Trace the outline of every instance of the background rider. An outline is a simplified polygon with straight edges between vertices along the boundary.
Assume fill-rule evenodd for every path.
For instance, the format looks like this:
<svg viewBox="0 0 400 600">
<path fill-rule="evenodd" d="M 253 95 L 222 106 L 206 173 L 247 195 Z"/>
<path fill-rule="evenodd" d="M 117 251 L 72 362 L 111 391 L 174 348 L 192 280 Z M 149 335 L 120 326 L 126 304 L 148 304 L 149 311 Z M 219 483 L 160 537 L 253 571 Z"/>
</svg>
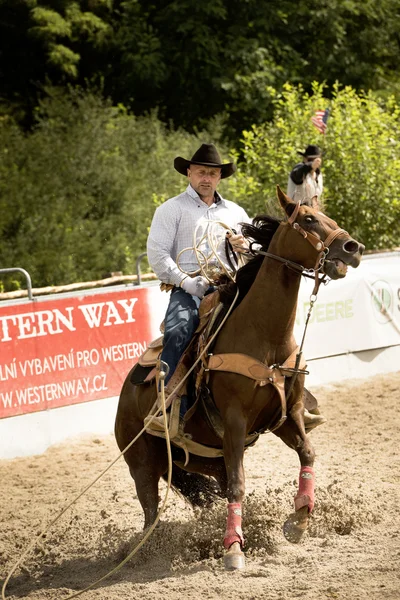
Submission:
<svg viewBox="0 0 400 600">
<path fill-rule="evenodd" d="M 297 153 L 303 157 L 302 162 L 297 163 L 293 168 L 288 178 L 287 195 L 292 199 L 301 203 L 310 203 L 312 198 L 316 196 L 319 202 L 323 191 L 323 177 L 320 169 L 322 160 L 322 153 L 320 148 L 316 145 L 308 145 L 304 152 L 298 151 Z"/>
</svg>

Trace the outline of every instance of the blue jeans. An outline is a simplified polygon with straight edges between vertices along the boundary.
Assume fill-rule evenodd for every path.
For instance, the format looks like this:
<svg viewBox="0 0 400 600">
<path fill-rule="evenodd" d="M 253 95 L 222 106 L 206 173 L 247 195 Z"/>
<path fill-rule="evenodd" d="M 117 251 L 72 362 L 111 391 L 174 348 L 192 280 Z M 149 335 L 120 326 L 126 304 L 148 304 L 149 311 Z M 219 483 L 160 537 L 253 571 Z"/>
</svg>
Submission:
<svg viewBox="0 0 400 600">
<path fill-rule="evenodd" d="M 161 355 L 161 360 L 167 363 L 169 367 L 169 372 L 165 380 L 166 385 L 174 372 L 183 353 L 189 344 L 196 329 L 199 323 L 199 311 L 200 299 L 188 293 L 181 288 L 175 287 L 171 293 L 169 304 L 165 316 L 164 346 Z"/>
</svg>

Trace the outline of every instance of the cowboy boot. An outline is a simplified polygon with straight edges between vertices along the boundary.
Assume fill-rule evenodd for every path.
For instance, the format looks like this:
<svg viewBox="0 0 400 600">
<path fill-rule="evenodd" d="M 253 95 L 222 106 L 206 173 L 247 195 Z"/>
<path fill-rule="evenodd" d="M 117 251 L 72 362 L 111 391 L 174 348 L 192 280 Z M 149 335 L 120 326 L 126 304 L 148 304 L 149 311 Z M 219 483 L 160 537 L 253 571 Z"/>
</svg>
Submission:
<svg viewBox="0 0 400 600">
<path fill-rule="evenodd" d="M 168 430 L 172 439 L 177 434 L 184 434 L 184 423 L 183 416 L 186 411 L 185 409 L 188 404 L 184 401 L 188 398 L 185 396 L 175 398 L 172 405 L 166 414 Z M 165 431 L 164 415 L 161 414 L 151 419 L 151 415 L 147 416 L 144 421 L 147 431 L 151 432 L 152 431 L 164 433 Z M 183 412 L 181 408 L 182 403 L 184 406 Z"/>
<path fill-rule="evenodd" d="M 307 432 L 316 427 L 326 422 L 328 420 L 322 415 L 309 412 L 305 407 L 304 412 L 304 423 L 306 431 Z"/>
</svg>

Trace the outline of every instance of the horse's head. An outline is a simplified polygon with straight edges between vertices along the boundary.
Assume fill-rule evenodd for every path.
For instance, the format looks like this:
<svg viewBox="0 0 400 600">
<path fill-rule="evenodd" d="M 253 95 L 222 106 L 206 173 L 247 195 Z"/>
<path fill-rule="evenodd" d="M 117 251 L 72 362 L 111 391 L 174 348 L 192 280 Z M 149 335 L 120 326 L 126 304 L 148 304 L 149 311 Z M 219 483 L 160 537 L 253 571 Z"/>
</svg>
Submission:
<svg viewBox="0 0 400 600">
<path fill-rule="evenodd" d="M 344 230 L 339 227 L 336 222 L 321 212 L 316 201 L 310 206 L 293 202 L 277 185 L 277 192 L 280 203 L 288 218 L 284 226 L 290 229 L 293 233 L 290 238 L 290 256 L 284 257 L 300 263 L 306 268 L 311 268 L 326 274 L 330 279 L 337 279 L 345 277 L 349 266 L 358 267 L 365 247 L 354 239 Z"/>
</svg>

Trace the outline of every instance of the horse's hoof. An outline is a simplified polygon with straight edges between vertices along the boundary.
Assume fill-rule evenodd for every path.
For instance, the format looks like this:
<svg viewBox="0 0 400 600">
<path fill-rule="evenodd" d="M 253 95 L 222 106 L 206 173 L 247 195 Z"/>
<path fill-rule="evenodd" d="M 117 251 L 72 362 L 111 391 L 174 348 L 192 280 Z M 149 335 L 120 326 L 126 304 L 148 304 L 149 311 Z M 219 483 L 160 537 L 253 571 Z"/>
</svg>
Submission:
<svg viewBox="0 0 400 600">
<path fill-rule="evenodd" d="M 239 542 L 235 542 L 228 550 L 224 557 L 224 562 L 225 570 L 237 570 L 245 568 L 245 554 L 241 551 Z"/>
<path fill-rule="evenodd" d="M 309 508 L 305 507 L 294 513 L 293 512 L 285 522 L 283 526 L 283 532 L 285 537 L 289 542 L 294 543 L 299 543 L 303 535 L 307 528 L 308 520 L 308 509 Z"/>
</svg>

